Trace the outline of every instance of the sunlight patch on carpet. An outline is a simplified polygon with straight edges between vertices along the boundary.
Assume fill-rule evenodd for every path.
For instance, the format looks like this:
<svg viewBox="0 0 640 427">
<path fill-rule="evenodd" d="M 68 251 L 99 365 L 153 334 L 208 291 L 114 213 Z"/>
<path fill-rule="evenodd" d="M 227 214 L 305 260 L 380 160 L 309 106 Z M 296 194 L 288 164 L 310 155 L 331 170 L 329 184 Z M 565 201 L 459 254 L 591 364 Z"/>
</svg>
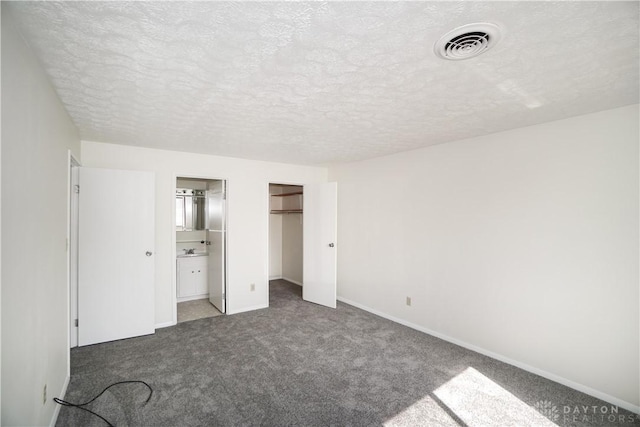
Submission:
<svg viewBox="0 0 640 427">
<path fill-rule="evenodd" d="M 541 426 L 556 426 L 552 422 L 534 409 L 500 386 L 473 368 L 470 367 L 435 390 L 434 394 L 458 417 L 470 427 L 494 425 Z"/>
<path fill-rule="evenodd" d="M 456 426 L 460 425 L 441 408 L 433 398 L 426 396 L 404 410 L 398 414 L 387 420 L 383 424 L 384 427 L 415 426 L 421 425 Z"/>
</svg>

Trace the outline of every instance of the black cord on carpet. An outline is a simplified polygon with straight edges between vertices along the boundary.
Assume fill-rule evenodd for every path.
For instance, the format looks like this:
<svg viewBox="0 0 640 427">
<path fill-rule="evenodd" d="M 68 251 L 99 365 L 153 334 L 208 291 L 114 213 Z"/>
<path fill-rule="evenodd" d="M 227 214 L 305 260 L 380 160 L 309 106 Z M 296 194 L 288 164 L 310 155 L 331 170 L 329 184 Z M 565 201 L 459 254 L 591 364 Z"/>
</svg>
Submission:
<svg viewBox="0 0 640 427">
<path fill-rule="evenodd" d="M 140 383 L 145 385 L 149 390 L 149 395 L 144 404 L 148 403 L 151 398 L 153 393 L 153 389 L 146 382 L 137 380 L 132 380 L 128 381 L 124 381 L 116 382 L 108 386 L 92 399 L 84 403 L 78 404 L 71 403 L 56 397 L 52 400 L 57 403 L 64 406 L 74 407 L 83 410 L 92 414 L 98 417 L 107 423 L 109 427 L 116 427 L 112 424 L 105 418 L 99 414 L 88 409 L 83 407 L 95 401 L 98 398 L 110 388 L 116 385 L 123 384 L 136 383 Z"/>
</svg>

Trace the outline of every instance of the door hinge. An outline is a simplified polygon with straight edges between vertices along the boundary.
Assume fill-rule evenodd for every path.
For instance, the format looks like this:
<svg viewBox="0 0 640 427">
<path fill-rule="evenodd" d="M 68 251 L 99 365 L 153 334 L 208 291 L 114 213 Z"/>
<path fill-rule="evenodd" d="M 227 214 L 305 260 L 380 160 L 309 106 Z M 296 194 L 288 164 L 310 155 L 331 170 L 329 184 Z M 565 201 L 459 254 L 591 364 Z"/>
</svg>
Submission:
<svg viewBox="0 0 640 427">
<path fill-rule="evenodd" d="M 74 323 L 76 328 L 77 326 L 78 328 L 79 323 L 78 319 L 75 319 Z"/>
<path fill-rule="evenodd" d="M 81 193 L 80 192 L 80 185 L 74 185 L 74 192 L 77 194 Z"/>
</svg>

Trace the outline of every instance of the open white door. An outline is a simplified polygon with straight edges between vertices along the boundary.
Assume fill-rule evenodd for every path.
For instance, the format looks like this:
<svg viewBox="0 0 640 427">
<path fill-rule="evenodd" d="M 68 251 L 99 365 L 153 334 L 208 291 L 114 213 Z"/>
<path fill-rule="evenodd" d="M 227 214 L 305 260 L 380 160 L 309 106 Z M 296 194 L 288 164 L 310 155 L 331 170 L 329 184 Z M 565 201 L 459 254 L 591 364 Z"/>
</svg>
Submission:
<svg viewBox="0 0 640 427">
<path fill-rule="evenodd" d="M 155 333 L 154 304 L 154 173 L 145 172 L 87 168 L 81 167 L 79 171 L 80 196 L 79 201 L 79 284 L 78 307 L 79 320 L 78 335 L 80 346 Z"/>
<path fill-rule="evenodd" d="M 226 241 L 225 237 L 226 229 L 225 202 L 225 181 L 217 181 L 211 184 L 207 192 L 207 210 L 208 214 L 207 229 L 207 238 L 210 243 L 208 247 L 209 256 L 208 263 L 208 273 L 209 301 L 222 313 L 226 313 L 225 276 L 225 259 Z"/>
<path fill-rule="evenodd" d="M 323 184 L 304 185 L 303 230 L 303 299 L 307 301 L 330 307 L 336 309 L 336 276 L 337 250 L 336 245 L 337 229 L 337 183 L 323 183 Z"/>
<path fill-rule="evenodd" d="M 69 227 L 69 309 L 70 347 L 78 347 L 78 328 L 76 324 L 76 319 L 78 319 L 78 238 L 79 180 L 79 163 L 70 155 L 70 209 L 69 218 L 70 220 Z"/>
</svg>

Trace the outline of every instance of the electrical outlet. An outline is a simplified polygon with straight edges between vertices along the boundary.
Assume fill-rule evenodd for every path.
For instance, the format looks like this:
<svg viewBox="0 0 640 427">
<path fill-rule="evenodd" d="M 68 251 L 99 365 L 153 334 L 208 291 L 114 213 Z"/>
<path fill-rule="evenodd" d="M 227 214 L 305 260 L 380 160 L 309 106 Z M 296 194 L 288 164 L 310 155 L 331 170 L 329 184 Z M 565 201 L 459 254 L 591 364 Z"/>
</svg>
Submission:
<svg viewBox="0 0 640 427">
<path fill-rule="evenodd" d="M 407 295 L 406 300 L 406 304 L 407 306 L 411 306 L 411 297 L 408 297 Z"/>
<path fill-rule="evenodd" d="M 250 286 L 250 291 L 253 291 L 251 292 L 255 291 L 255 283 L 251 283 Z"/>
<path fill-rule="evenodd" d="M 47 400 L 47 385 L 45 384 L 43 388 L 43 405 L 46 404 Z"/>
</svg>

